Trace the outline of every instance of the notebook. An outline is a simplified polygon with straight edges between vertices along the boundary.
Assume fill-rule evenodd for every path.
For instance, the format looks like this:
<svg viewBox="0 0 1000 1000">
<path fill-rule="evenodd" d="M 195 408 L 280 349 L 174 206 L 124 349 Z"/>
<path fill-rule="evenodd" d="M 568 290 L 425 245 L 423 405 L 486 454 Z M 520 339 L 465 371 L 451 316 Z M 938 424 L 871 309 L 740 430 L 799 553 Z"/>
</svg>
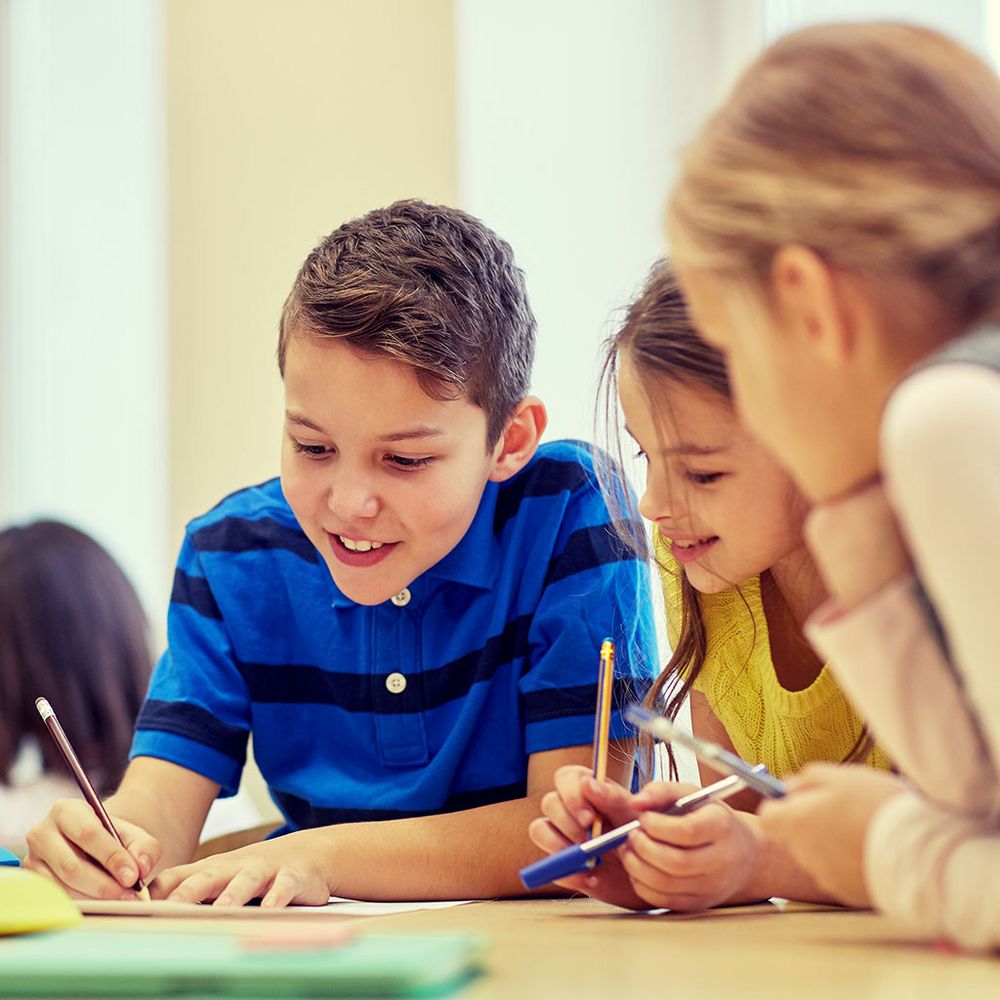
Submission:
<svg viewBox="0 0 1000 1000">
<path fill-rule="evenodd" d="M 150 932 L 112 932 L 62 931 L 0 941 L 0 997 L 81 997 L 217 995 L 249 997 L 378 996 L 403 997 L 445 997 L 462 986 L 475 974 L 483 948 L 483 939 L 467 934 L 375 934 L 354 937 L 340 946 L 302 949 L 278 944 L 272 949 L 248 946 L 242 935 L 217 933 L 198 935 Z"/>
</svg>

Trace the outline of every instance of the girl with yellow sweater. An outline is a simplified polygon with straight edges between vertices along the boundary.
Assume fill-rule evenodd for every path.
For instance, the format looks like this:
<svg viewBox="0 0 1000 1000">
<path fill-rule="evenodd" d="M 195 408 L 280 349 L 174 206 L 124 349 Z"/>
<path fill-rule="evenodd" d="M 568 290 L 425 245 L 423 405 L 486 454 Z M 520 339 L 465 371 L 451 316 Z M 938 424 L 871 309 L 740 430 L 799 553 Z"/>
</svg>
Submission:
<svg viewBox="0 0 1000 1000">
<path fill-rule="evenodd" d="M 730 748 L 751 763 L 764 763 L 773 774 L 783 777 L 811 761 L 861 760 L 883 769 L 889 762 L 868 737 L 862 722 L 801 634 L 801 624 L 827 595 L 801 534 L 807 506 L 779 464 L 742 427 L 735 412 L 723 357 L 695 335 L 671 269 L 661 262 L 610 343 L 603 376 L 609 415 L 617 395 L 628 432 L 647 462 L 647 483 L 638 511 L 653 524 L 654 553 L 662 578 L 671 655 L 647 702 L 673 719 L 689 697 L 693 732 Z M 659 811 L 692 788 L 676 781 L 648 783 L 637 795 L 612 782 L 597 783 L 585 767 L 562 767 L 530 831 L 536 845 L 550 853 L 587 839 L 594 816 L 602 816 L 605 829 L 641 817 L 641 828 L 592 872 L 565 879 L 561 885 L 625 907 L 695 909 L 774 896 L 821 901 L 828 899 L 793 859 L 789 849 L 765 837 L 754 814 L 758 797 L 748 791 L 682 817 L 665 816 Z M 651 771 L 652 747 L 646 744 L 641 755 L 646 770 Z M 703 769 L 703 784 L 719 777 Z M 678 777 L 671 752 L 670 777 Z"/>
</svg>

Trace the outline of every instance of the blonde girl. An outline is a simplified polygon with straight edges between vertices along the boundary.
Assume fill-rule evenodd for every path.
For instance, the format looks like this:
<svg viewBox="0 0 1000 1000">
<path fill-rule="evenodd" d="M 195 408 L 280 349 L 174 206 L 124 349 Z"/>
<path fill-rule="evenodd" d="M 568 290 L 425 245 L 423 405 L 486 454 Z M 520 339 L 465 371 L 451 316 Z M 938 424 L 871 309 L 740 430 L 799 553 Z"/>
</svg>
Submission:
<svg viewBox="0 0 1000 1000">
<path fill-rule="evenodd" d="M 875 906 L 970 947 L 1000 946 L 1000 679 L 996 596 L 1000 589 L 1000 235 L 1000 81 L 986 65 L 956 43 L 930 30 L 905 24 L 872 23 L 811 28 L 779 40 L 755 62 L 690 149 L 669 208 L 668 229 L 682 285 L 700 332 L 726 354 L 738 404 L 749 426 L 775 451 L 813 504 L 805 532 L 833 599 L 813 614 L 807 632 L 909 782 L 863 769 L 806 768 L 786 802 L 762 808 L 764 829 L 783 840 L 824 889 L 845 902 Z"/>
<path fill-rule="evenodd" d="M 654 549 L 663 580 L 672 656 L 647 701 L 673 718 L 689 696 L 694 730 L 783 776 L 814 760 L 870 759 L 884 767 L 885 756 L 873 749 L 861 722 L 801 634 L 800 624 L 826 595 L 801 534 L 804 500 L 772 456 L 741 427 L 733 409 L 723 357 L 695 335 L 670 266 L 660 263 L 609 345 L 604 374 L 606 409 L 612 418 L 620 400 L 628 433 L 646 459 L 648 481 L 638 510 L 654 524 Z M 614 783 L 597 784 L 583 767 L 565 767 L 556 776 L 556 789 L 542 800 L 543 816 L 530 829 L 536 845 L 551 852 L 584 838 L 595 813 L 614 825 L 644 813 L 642 830 L 593 873 L 563 883 L 619 905 L 692 909 L 777 895 L 816 900 L 828 898 L 790 858 L 787 849 L 763 836 L 753 810 L 758 800 L 751 793 L 680 819 L 655 812 L 687 790 L 677 782 L 655 782 L 634 797 Z"/>
</svg>

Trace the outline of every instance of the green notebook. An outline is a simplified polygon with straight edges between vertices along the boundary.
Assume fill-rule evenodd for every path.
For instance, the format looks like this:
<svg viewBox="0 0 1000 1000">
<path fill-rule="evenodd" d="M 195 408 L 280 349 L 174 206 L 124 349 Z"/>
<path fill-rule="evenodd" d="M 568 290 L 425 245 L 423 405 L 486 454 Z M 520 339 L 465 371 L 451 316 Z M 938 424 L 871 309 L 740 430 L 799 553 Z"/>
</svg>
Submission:
<svg viewBox="0 0 1000 1000">
<path fill-rule="evenodd" d="M 148 932 L 81 932 L 67 931 L 0 940 L 0 997 L 231 996 L 281 997 L 342 996 L 436 997 L 451 994 L 474 975 L 483 945 L 482 939 L 466 934 L 375 934 L 359 936 L 337 947 L 301 950 L 247 951 L 236 934 L 187 934 Z"/>
</svg>

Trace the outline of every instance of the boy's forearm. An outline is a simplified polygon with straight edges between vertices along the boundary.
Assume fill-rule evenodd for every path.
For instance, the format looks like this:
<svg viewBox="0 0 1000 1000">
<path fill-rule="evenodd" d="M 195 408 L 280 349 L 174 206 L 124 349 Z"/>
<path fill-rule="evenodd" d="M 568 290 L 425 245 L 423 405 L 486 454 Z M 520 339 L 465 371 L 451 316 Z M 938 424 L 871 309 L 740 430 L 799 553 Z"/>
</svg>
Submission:
<svg viewBox="0 0 1000 1000">
<path fill-rule="evenodd" d="M 218 787 L 202 777 L 176 765 L 150 758 L 140 757 L 131 762 L 117 791 L 104 802 L 110 815 L 120 817 L 140 827 L 159 841 L 163 852 L 160 861 L 156 866 L 157 871 L 190 861 L 197 846 L 205 815 Z"/>
<path fill-rule="evenodd" d="M 529 797 L 449 814 L 320 828 L 292 834 L 322 867 L 332 894 L 376 900 L 486 898 L 527 894 L 518 876 L 519 869 L 539 856 L 527 835 L 528 824 L 539 814 L 539 797 Z"/>
<path fill-rule="evenodd" d="M 172 816 L 168 803 L 160 796 L 140 787 L 125 787 L 124 782 L 119 791 L 105 801 L 106 809 L 112 817 L 120 817 L 141 827 L 158 840 L 163 850 L 160 863 L 156 867 L 160 870 L 190 861 L 197 843 L 197 830 L 192 836 Z"/>
</svg>

